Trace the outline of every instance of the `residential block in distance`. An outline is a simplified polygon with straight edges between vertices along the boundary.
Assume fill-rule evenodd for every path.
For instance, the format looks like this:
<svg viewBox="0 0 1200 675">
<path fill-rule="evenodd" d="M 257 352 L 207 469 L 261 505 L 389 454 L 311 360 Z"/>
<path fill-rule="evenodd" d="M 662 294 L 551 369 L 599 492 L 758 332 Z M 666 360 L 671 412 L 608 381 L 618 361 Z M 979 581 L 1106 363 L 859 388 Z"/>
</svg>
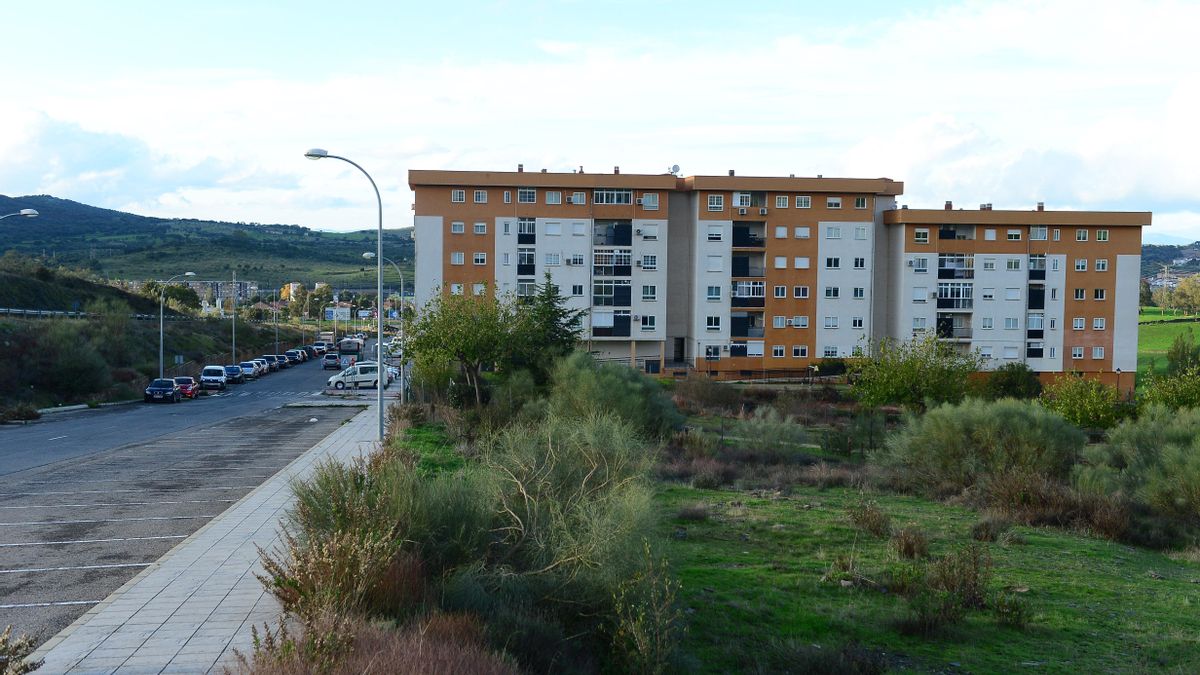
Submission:
<svg viewBox="0 0 1200 675">
<path fill-rule="evenodd" d="M 724 380 L 803 373 L 823 359 L 854 357 L 884 338 L 907 339 L 931 332 L 961 350 L 979 350 L 990 367 L 1021 361 L 1047 378 L 1069 371 L 1088 373 L 1127 389 L 1134 385 L 1141 227 L 1150 225 L 1151 213 L 1014 210 L 978 210 L 897 208 L 904 183 L 885 178 L 690 176 L 663 174 L 525 172 L 521 166 L 514 172 L 411 170 L 409 180 L 414 196 L 418 303 L 427 302 L 435 293 L 532 295 L 547 271 L 571 307 L 585 310 L 584 341 L 597 358 L 623 361 L 649 372 L 692 367 Z"/>
</svg>

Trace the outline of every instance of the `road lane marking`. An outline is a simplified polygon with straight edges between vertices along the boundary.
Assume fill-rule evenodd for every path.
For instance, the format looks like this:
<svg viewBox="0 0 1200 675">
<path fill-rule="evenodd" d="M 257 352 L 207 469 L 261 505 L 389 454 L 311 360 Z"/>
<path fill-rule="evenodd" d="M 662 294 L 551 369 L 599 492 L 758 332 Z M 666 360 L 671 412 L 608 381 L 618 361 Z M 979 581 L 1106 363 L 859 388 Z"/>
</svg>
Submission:
<svg viewBox="0 0 1200 675">
<path fill-rule="evenodd" d="M 6 604 L 0 605 L 0 609 L 34 608 L 39 607 L 63 606 L 84 605 L 93 605 L 98 604 L 102 601 L 65 601 L 34 603 L 28 603 Z"/>
<path fill-rule="evenodd" d="M 90 524 L 112 522 L 131 522 L 154 521 L 180 520 L 189 519 L 210 519 L 216 517 L 215 515 L 198 515 L 196 516 L 167 516 L 149 517 L 106 519 L 92 519 L 45 521 L 10 522 L 0 522 L 0 526 L 32 526 L 51 525 L 74 524 Z"/>
<path fill-rule="evenodd" d="M 69 437 L 66 435 L 62 435 L 64 436 L 52 437 L 54 438 L 49 438 L 48 441 L 54 441 Z"/>
<path fill-rule="evenodd" d="M 49 541 L 29 542 L 7 543 L 0 543 L 0 547 L 7 548 L 13 547 L 28 546 L 60 545 L 75 544 L 103 543 L 133 541 L 178 539 L 183 539 L 190 535 L 159 535 L 155 536 L 132 537 L 122 538 L 109 538 L 77 540 Z"/>
<path fill-rule="evenodd" d="M 84 570 L 107 569 L 138 567 L 148 567 L 154 563 L 151 562 L 147 563 L 98 564 L 94 565 L 70 566 L 35 568 L 0 569 L 0 574 L 10 574 L 63 571 Z"/>
<path fill-rule="evenodd" d="M 215 500 L 190 500 L 146 502 L 108 503 L 91 503 L 69 504 L 39 505 L 0 506 L 0 509 L 31 509 L 64 508 L 105 507 L 132 506 L 163 505 L 197 504 L 214 503 L 233 503 L 238 500 L 228 499 L 217 499 Z"/>
</svg>

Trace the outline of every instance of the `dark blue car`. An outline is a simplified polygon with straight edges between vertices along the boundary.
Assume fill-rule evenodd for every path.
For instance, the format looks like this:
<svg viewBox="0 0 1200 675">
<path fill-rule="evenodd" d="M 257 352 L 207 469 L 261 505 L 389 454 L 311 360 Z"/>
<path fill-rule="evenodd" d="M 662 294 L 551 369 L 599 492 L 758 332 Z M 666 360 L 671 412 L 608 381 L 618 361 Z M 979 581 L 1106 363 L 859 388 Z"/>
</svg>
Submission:
<svg viewBox="0 0 1200 675">
<path fill-rule="evenodd" d="M 144 391 L 144 402 L 163 402 L 178 403 L 181 399 L 181 395 L 178 386 L 173 379 L 165 378 L 161 378 L 151 381 Z"/>
</svg>

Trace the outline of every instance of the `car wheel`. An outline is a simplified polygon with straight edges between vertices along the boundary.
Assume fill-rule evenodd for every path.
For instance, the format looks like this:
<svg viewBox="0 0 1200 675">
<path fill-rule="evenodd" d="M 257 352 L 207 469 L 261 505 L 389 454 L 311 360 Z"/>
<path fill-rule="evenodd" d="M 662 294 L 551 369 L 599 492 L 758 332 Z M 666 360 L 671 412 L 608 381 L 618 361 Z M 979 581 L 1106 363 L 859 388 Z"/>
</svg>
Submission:
<svg viewBox="0 0 1200 675">
<path fill-rule="evenodd" d="M 372 387 L 374 388 L 378 388 L 379 386 L 379 381 L 377 380 L 373 382 Z"/>
<path fill-rule="evenodd" d="M 340 390 L 345 389 L 346 385 L 343 381 L 339 381 L 335 383 L 334 388 Z"/>
</svg>

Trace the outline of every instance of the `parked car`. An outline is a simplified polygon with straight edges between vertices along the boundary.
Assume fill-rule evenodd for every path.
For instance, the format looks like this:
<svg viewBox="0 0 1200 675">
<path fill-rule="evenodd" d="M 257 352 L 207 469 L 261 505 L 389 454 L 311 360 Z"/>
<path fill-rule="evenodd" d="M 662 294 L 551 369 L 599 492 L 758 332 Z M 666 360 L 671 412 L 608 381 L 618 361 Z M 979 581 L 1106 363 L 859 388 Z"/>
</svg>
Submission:
<svg viewBox="0 0 1200 675">
<path fill-rule="evenodd" d="M 328 350 L 324 342 L 315 342 L 312 346 L 317 356 L 323 356 Z"/>
<path fill-rule="evenodd" d="M 284 354 L 284 356 L 288 361 L 290 365 L 298 365 L 302 362 L 302 358 L 296 350 L 287 350 Z"/>
<path fill-rule="evenodd" d="M 262 359 L 267 362 L 270 372 L 274 372 L 281 369 L 281 365 L 277 356 L 272 354 L 262 355 Z"/>
<path fill-rule="evenodd" d="M 144 401 L 149 402 L 160 401 L 174 403 L 178 403 L 181 399 L 181 395 L 178 386 L 173 379 L 167 378 L 159 378 L 150 382 L 144 391 Z"/>
<path fill-rule="evenodd" d="M 300 347 L 300 350 L 305 354 L 307 358 L 316 358 L 318 355 L 314 346 L 310 345 L 305 345 Z"/>
<path fill-rule="evenodd" d="M 336 353 L 328 352 L 322 358 L 322 364 L 323 370 L 332 369 L 336 370 L 341 368 L 339 358 Z"/>
<path fill-rule="evenodd" d="M 259 365 L 252 361 L 246 361 L 238 363 L 241 369 L 246 380 L 256 379 L 259 373 Z"/>
<path fill-rule="evenodd" d="M 327 382 L 328 387 L 341 390 L 350 387 L 374 387 L 378 385 L 379 379 L 378 368 L 376 362 L 359 362 L 330 377 Z"/>
<path fill-rule="evenodd" d="M 244 384 L 246 380 L 245 374 L 239 365 L 226 365 L 224 368 L 226 375 L 226 381 L 230 384 Z"/>
<path fill-rule="evenodd" d="M 295 365 L 291 360 L 287 358 L 285 354 L 277 354 L 273 356 L 275 356 L 280 370 L 285 369 Z"/>
<path fill-rule="evenodd" d="M 227 385 L 226 369 L 222 366 L 205 366 L 201 372 L 200 379 L 200 385 L 202 390 L 212 389 L 225 390 Z"/>
<path fill-rule="evenodd" d="M 259 366 L 259 376 L 266 375 L 271 371 L 270 364 L 264 359 L 260 357 L 260 358 L 251 359 L 251 361 Z"/>
<path fill-rule="evenodd" d="M 198 384 L 194 378 L 189 376 L 180 376 L 174 378 L 174 382 L 178 387 L 181 397 L 195 399 L 199 392 L 199 388 Z"/>
</svg>

